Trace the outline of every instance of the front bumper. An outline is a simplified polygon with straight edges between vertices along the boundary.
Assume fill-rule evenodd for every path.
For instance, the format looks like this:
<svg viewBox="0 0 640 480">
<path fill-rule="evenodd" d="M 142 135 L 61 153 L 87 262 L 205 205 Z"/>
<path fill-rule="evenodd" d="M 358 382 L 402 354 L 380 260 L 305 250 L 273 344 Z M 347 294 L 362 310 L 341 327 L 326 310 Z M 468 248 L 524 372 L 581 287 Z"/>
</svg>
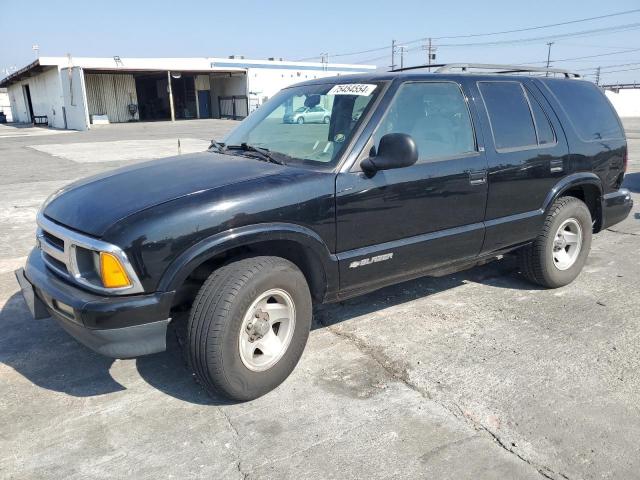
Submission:
<svg viewBox="0 0 640 480">
<path fill-rule="evenodd" d="M 16 270 L 16 276 L 32 313 L 37 318 L 42 318 L 47 313 L 57 320 L 63 328 L 80 342 L 98 353 L 115 358 L 127 358 L 159 352 L 166 349 L 166 331 L 170 321 L 169 314 L 174 292 L 157 293 L 145 295 L 117 296 L 102 296 L 90 293 L 66 282 L 49 270 L 44 263 L 38 249 L 34 249 L 29 256 L 25 269 Z"/>
<path fill-rule="evenodd" d="M 630 191 L 626 189 L 621 189 L 614 192 L 604 195 L 602 201 L 602 222 L 601 231 L 624 220 L 629 214 L 633 206 L 633 202 Z"/>
</svg>

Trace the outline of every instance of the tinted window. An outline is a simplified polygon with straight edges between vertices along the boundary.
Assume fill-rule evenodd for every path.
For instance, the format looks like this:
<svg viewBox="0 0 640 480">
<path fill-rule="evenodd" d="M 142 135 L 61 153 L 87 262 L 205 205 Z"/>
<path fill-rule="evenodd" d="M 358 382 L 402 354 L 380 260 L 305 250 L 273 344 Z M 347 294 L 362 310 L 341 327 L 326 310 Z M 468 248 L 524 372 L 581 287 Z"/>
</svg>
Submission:
<svg viewBox="0 0 640 480">
<path fill-rule="evenodd" d="M 581 139 L 588 141 L 609 138 L 623 138 L 623 134 L 615 112 L 604 95 L 595 85 L 587 82 L 557 79 L 559 80 L 545 80 L 544 82 L 556 97 L 563 108 Z"/>
<path fill-rule="evenodd" d="M 538 138 L 538 143 L 541 145 L 550 144 L 554 144 L 556 140 L 554 132 L 547 116 L 542 108 L 535 98 L 531 94 L 527 94 L 533 112 L 535 121 Z"/>
<path fill-rule="evenodd" d="M 480 82 L 479 86 L 490 120 L 496 148 L 501 149 L 517 148 L 537 145 L 536 133 L 528 102 L 521 84 L 517 82 Z"/>
<path fill-rule="evenodd" d="M 374 136 L 376 149 L 382 136 L 389 133 L 405 133 L 411 135 L 417 144 L 420 162 L 438 158 L 456 156 L 475 151 L 475 141 L 472 124 L 464 97 L 458 85 L 451 83 L 424 83 L 406 83 L 397 92 L 384 118 Z"/>
</svg>

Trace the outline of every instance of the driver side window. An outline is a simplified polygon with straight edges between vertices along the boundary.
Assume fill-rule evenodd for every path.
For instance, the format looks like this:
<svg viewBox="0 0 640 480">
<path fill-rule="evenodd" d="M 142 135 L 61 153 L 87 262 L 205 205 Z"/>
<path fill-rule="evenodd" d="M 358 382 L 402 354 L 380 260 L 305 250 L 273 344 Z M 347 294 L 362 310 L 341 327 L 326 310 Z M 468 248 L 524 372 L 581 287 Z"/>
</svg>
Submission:
<svg viewBox="0 0 640 480">
<path fill-rule="evenodd" d="M 449 82 L 415 82 L 402 85 L 393 99 L 385 116 L 374 135 L 374 144 L 377 151 L 382 136 L 389 133 L 404 133 L 410 135 L 416 143 L 419 156 L 419 163 L 431 162 L 446 158 L 465 155 L 476 151 L 474 132 L 468 108 L 461 90 L 457 84 Z"/>
</svg>

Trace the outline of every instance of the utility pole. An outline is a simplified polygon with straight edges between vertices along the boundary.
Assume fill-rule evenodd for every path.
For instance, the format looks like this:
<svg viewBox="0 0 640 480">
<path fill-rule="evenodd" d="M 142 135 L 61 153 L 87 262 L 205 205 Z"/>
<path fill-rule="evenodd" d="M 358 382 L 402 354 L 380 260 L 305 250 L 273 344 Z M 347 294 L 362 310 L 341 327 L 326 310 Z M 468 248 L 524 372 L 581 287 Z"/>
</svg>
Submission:
<svg viewBox="0 0 640 480">
<path fill-rule="evenodd" d="M 549 42 L 547 43 L 548 49 L 548 53 L 546 65 L 546 68 L 549 69 L 550 64 L 550 60 L 551 46 L 555 43 L 553 42 Z M 549 71 L 545 72 L 545 76 L 548 77 L 549 75 Z"/>
<path fill-rule="evenodd" d="M 321 62 L 323 66 L 323 70 L 327 70 L 328 69 L 329 57 L 329 53 L 321 53 Z"/>
<path fill-rule="evenodd" d="M 432 64 L 432 60 L 435 60 L 436 56 L 435 53 L 436 49 L 437 48 L 432 45 L 432 38 L 428 38 L 428 40 L 426 44 L 422 46 L 423 50 L 427 51 L 427 59 L 428 71 L 431 71 L 430 66 Z"/>
<path fill-rule="evenodd" d="M 403 69 L 404 67 L 404 54 L 407 49 L 407 47 L 403 45 L 399 46 L 397 46 L 400 52 L 400 69 Z"/>
<path fill-rule="evenodd" d="M 597 86 L 599 86 L 600 80 L 601 68 L 599 65 L 596 70 L 596 77 L 595 82 Z"/>
<path fill-rule="evenodd" d="M 394 40 L 392 40 L 391 53 L 391 70 L 395 70 L 395 61 L 396 45 L 396 41 Z"/>
</svg>

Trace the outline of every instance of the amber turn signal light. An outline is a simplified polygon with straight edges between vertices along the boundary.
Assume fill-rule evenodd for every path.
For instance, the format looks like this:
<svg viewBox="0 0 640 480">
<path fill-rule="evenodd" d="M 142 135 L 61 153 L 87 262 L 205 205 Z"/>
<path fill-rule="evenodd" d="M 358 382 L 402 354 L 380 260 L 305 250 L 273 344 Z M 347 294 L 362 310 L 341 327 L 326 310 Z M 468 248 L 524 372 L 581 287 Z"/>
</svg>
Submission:
<svg viewBox="0 0 640 480">
<path fill-rule="evenodd" d="M 107 288 L 119 288 L 131 286 L 131 282 L 124 267 L 118 258 L 113 254 L 105 252 L 100 252 L 100 274 L 103 285 Z"/>
</svg>

